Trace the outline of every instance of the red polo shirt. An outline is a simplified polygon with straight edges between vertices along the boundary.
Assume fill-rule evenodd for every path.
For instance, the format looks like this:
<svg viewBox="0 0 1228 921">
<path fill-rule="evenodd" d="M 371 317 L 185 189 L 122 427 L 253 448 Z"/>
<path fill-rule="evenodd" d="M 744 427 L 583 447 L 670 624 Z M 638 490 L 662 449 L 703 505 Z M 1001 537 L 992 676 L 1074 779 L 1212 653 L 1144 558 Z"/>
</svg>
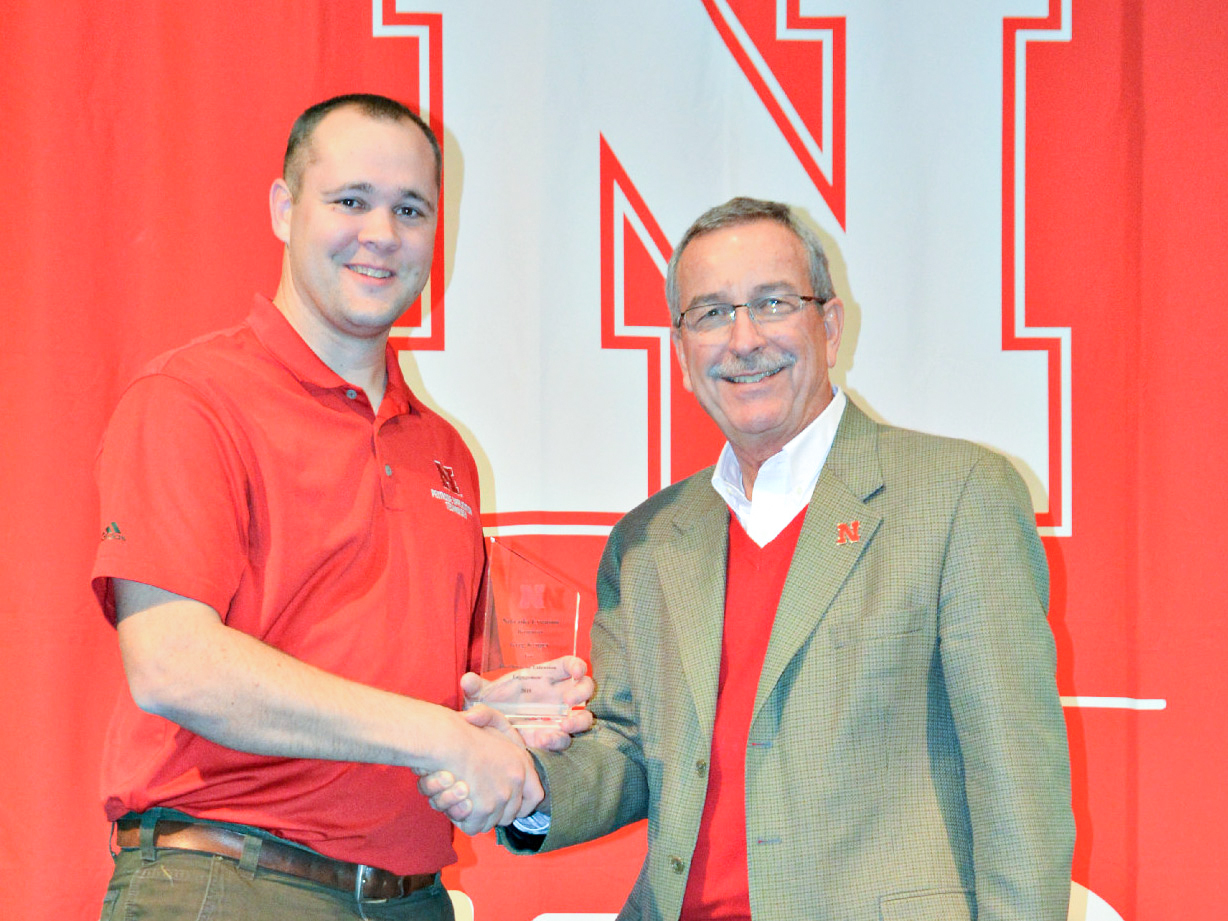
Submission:
<svg viewBox="0 0 1228 921">
<path fill-rule="evenodd" d="M 386 396 L 375 414 L 364 396 L 322 363 L 269 300 L 261 297 L 243 325 L 202 338 L 155 361 L 124 393 L 108 429 L 98 459 L 102 533 L 92 586 L 108 618 L 115 619 L 111 577 L 146 583 L 204 602 L 233 627 L 335 675 L 454 708 L 483 567 L 477 473 L 470 453 L 455 430 L 408 391 L 393 350 L 388 350 Z M 138 709 L 125 691 L 117 702 L 104 749 L 102 788 L 108 818 L 163 805 L 203 818 L 257 826 L 335 857 L 404 873 L 432 872 L 455 860 L 448 820 L 428 807 L 408 769 L 356 763 L 266 757 L 232 751 Z"/>
</svg>

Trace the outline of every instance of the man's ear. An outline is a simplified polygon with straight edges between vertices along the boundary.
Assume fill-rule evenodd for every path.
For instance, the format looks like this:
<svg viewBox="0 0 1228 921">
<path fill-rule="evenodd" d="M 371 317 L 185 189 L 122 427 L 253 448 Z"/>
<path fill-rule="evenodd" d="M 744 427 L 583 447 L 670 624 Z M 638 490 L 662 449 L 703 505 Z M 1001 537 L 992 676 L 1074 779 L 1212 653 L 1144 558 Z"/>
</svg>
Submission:
<svg viewBox="0 0 1228 921">
<path fill-rule="evenodd" d="M 288 244 L 289 240 L 291 216 L 294 202 L 287 184 L 283 178 L 279 178 L 272 183 L 269 195 L 270 216 L 274 235 L 282 242 Z"/>
<path fill-rule="evenodd" d="M 671 333 L 671 338 L 673 342 L 675 352 L 681 372 L 683 385 L 688 392 L 694 393 L 684 346 L 682 342 L 681 333 L 679 329 L 675 328 Z"/>
<path fill-rule="evenodd" d="M 844 307 L 842 302 L 838 297 L 834 297 L 823 306 L 823 319 L 826 336 L 826 356 L 828 367 L 831 368 L 835 366 L 841 341 L 844 322 Z"/>
</svg>

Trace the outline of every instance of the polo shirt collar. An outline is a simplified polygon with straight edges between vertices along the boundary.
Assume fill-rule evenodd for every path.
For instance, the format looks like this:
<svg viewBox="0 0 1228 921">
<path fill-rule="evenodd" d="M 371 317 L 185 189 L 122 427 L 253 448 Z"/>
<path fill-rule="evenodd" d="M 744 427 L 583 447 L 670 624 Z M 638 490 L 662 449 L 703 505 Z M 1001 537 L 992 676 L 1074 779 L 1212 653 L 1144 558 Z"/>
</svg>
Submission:
<svg viewBox="0 0 1228 921">
<path fill-rule="evenodd" d="M 247 323 L 267 350 L 300 381 L 323 389 L 342 390 L 352 386 L 325 364 L 303 339 L 273 302 L 264 295 L 256 294 L 252 311 L 247 318 Z M 387 383 L 385 399 L 391 399 L 395 414 L 410 412 L 414 399 L 401 370 L 396 350 L 390 344 L 386 346 L 386 363 Z"/>
</svg>

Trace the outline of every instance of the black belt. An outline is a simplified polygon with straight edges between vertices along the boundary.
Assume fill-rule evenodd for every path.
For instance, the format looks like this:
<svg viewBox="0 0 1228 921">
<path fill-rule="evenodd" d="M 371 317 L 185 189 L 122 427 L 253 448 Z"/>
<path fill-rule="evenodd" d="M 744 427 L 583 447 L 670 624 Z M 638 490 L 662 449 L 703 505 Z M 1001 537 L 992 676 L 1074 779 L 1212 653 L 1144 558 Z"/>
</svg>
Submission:
<svg viewBox="0 0 1228 921">
<path fill-rule="evenodd" d="M 400 876 L 378 868 L 333 859 L 271 838 L 262 837 L 257 865 L 261 868 L 314 882 L 328 888 L 354 894 L 361 899 L 380 900 L 400 898 L 431 885 L 438 874 L 431 873 Z M 244 850 L 245 834 L 227 827 L 170 820 L 160 820 L 153 826 L 153 847 L 201 852 L 241 860 Z M 116 842 L 121 849 L 140 848 L 140 819 L 122 819 L 117 822 Z"/>
</svg>

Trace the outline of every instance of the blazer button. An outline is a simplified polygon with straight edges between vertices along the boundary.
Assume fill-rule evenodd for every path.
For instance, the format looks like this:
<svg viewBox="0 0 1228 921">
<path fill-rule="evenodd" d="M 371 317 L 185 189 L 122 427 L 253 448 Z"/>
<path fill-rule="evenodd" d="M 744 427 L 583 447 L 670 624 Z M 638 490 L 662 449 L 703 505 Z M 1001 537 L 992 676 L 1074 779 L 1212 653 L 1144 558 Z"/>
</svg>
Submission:
<svg viewBox="0 0 1228 921">
<path fill-rule="evenodd" d="M 679 856 L 672 856 L 668 859 L 673 870 L 676 874 L 680 874 L 684 872 L 685 868 L 685 863 Z"/>
<path fill-rule="evenodd" d="M 708 765 L 706 761 L 702 759 L 698 759 L 695 764 L 695 768 L 698 776 L 703 777 L 707 774 Z"/>
</svg>

